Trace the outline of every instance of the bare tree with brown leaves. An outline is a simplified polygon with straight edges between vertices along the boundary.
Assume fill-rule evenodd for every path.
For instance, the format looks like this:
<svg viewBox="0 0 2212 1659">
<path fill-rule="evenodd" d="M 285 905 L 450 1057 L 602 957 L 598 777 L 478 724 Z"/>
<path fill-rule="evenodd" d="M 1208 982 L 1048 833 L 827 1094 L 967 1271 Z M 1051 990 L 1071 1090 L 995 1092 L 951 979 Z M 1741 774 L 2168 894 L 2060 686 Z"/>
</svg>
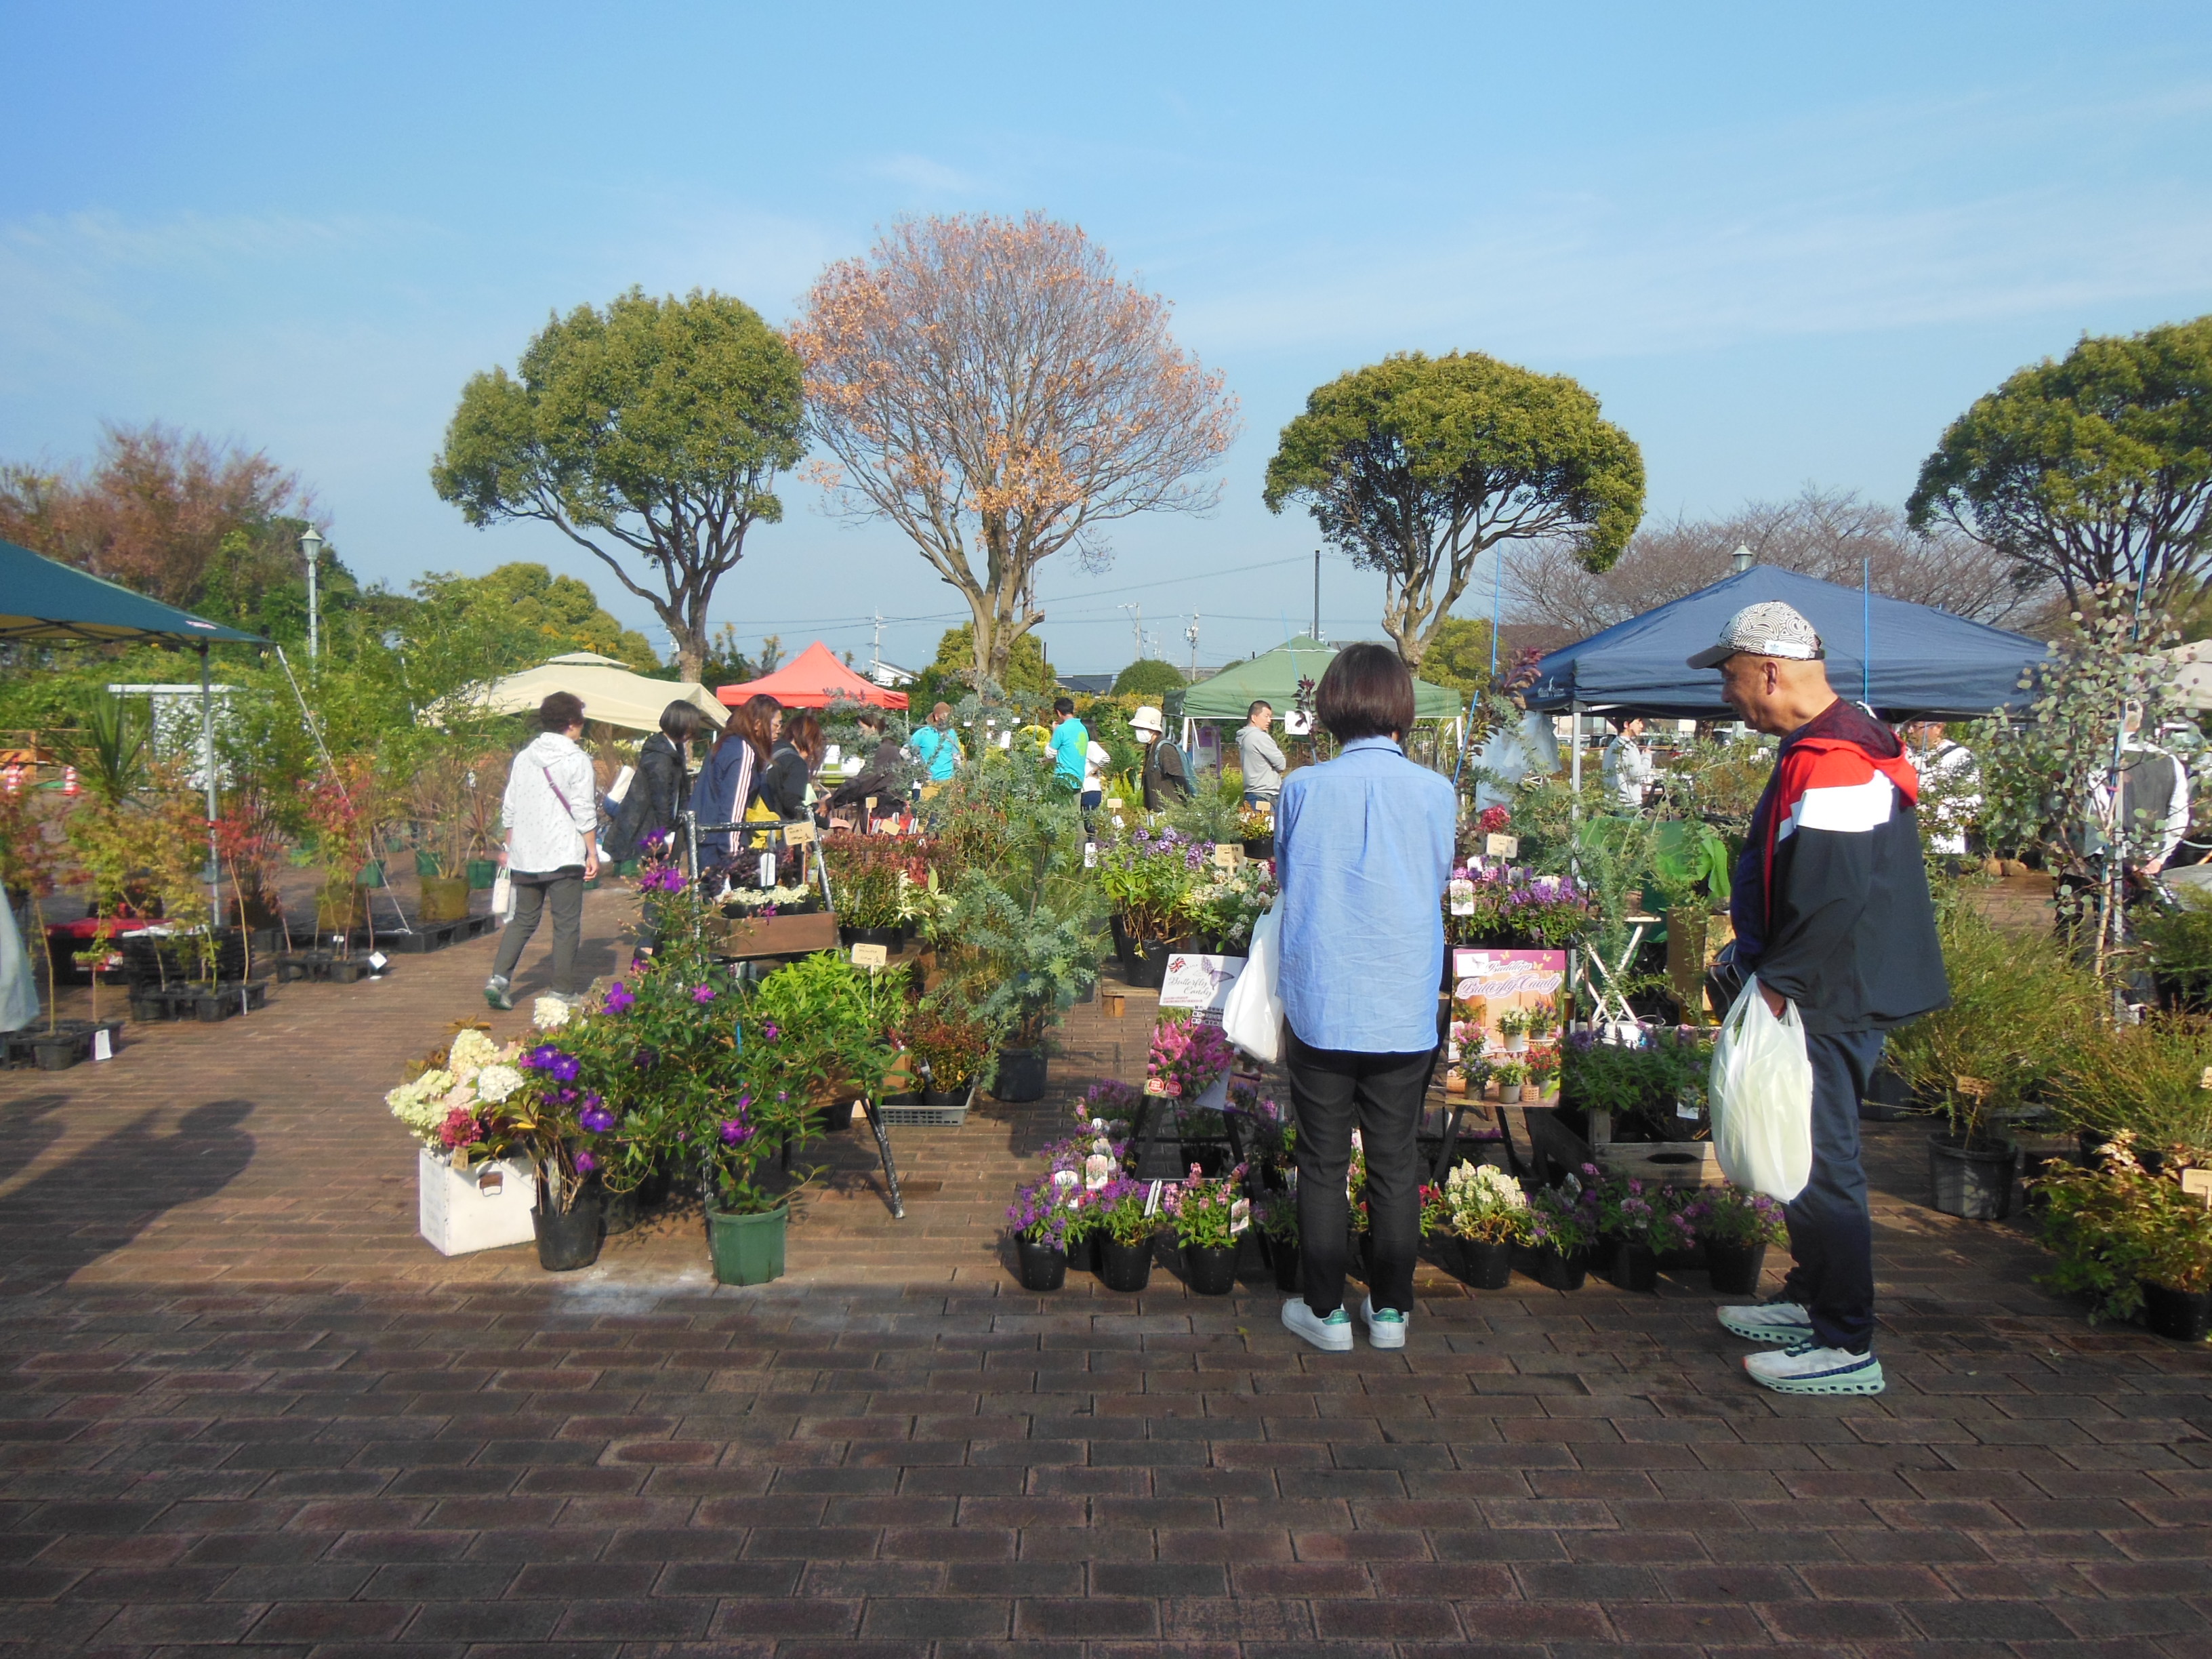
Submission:
<svg viewBox="0 0 2212 1659">
<path fill-rule="evenodd" d="M 1109 257 L 1078 228 L 1032 213 L 1018 222 L 988 216 L 901 222 L 863 258 L 836 262 L 818 277 L 789 337 L 805 362 L 808 411 L 814 434 L 833 459 L 817 474 L 847 512 L 895 523 L 972 609 L 976 671 L 1002 683 L 1015 641 L 1043 619 L 1031 592 L 1036 566 L 1071 545 L 1092 560 L 1104 556 L 1104 526 L 1144 511 L 1207 511 L 1220 487 L 1202 478 L 1237 435 L 1235 400 L 1168 334 L 1169 303 L 1121 280 Z"/>
<path fill-rule="evenodd" d="M 1616 564 L 1599 574 L 1589 571 L 1569 545 L 1545 543 L 1527 547 L 1508 560 L 1507 578 L 1516 620 L 1557 625 L 1580 640 L 1726 577 L 1735 549 L 1747 546 L 1759 562 L 1850 587 L 1860 586 L 1863 561 L 1871 561 L 1871 586 L 1880 593 L 1992 624 L 2031 627 L 2053 595 L 2055 585 L 2032 580 L 2023 587 L 2015 562 L 1954 531 L 1916 536 L 1897 508 L 1861 500 L 1855 492 L 1808 489 L 1780 502 L 1750 502 L 1737 513 L 1712 520 L 1682 520 L 1640 530 Z"/>
</svg>

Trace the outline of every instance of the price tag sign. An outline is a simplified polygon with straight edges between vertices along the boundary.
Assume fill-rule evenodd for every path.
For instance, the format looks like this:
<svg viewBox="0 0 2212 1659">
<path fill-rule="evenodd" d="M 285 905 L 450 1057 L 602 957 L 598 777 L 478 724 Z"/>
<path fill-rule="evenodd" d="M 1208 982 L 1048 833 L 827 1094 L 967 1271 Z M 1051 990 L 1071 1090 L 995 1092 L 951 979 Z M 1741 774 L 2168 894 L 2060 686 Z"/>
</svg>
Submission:
<svg viewBox="0 0 2212 1659">
<path fill-rule="evenodd" d="M 1486 836 L 1485 855 L 1510 859 L 1518 855 L 1518 839 L 1515 836 L 1501 834 L 1490 834 Z"/>
<path fill-rule="evenodd" d="M 103 1061 L 113 1058 L 110 1031 L 104 1026 L 94 1031 L 92 1042 L 91 1056 L 94 1061 Z"/>
<path fill-rule="evenodd" d="M 2197 1196 L 2204 1200 L 2209 1208 L 2212 1208 L 2212 1170 L 2202 1168 L 2189 1168 L 2179 1172 L 2181 1187 L 2185 1194 Z"/>
<path fill-rule="evenodd" d="M 1085 842 L 1084 852 L 1084 865 L 1086 869 L 1096 868 L 1097 861 L 1097 849 L 1096 842 Z"/>
<path fill-rule="evenodd" d="M 784 842 L 789 848 L 813 843 L 817 839 L 817 827 L 811 819 L 786 825 L 783 830 Z"/>
<path fill-rule="evenodd" d="M 1148 1079 L 1145 1084 L 1143 1092 L 1148 1096 L 1158 1097 L 1166 1096 L 1167 1091 L 1164 1082 L 1157 1079 Z"/>
<path fill-rule="evenodd" d="M 1124 807 L 1124 800 L 1120 797 L 1108 798 L 1106 804 L 1109 811 L 1119 811 Z"/>
<path fill-rule="evenodd" d="M 853 965 L 868 969 L 882 969 L 888 965 L 889 948 L 882 944 L 858 943 L 852 946 L 850 958 Z"/>
<path fill-rule="evenodd" d="M 1212 855 L 1214 865 L 1226 870 L 1234 870 L 1243 861 L 1244 856 L 1241 845 L 1231 842 L 1215 843 Z"/>
<path fill-rule="evenodd" d="M 759 856 L 758 885 L 763 888 L 773 887 L 775 884 L 776 873 L 776 860 L 774 853 L 763 853 Z"/>
<path fill-rule="evenodd" d="M 1985 1101 L 1994 1094 L 1993 1085 L 1987 1080 L 1962 1074 L 1955 1074 L 1954 1085 L 1956 1092 L 1969 1098 Z"/>
</svg>

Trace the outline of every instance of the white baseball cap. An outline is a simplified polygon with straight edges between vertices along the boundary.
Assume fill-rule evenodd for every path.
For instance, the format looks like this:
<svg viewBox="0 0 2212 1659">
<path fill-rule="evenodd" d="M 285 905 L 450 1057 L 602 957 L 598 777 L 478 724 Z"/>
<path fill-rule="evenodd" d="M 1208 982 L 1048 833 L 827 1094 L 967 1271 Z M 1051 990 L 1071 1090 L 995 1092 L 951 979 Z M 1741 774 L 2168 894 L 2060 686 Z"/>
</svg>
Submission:
<svg viewBox="0 0 2212 1659">
<path fill-rule="evenodd" d="M 1737 653 L 1804 660 L 1820 659 L 1825 656 L 1825 647 L 1810 622 L 1785 602 L 1762 602 L 1741 609 L 1727 620 L 1717 644 L 1686 659 L 1686 665 L 1694 669 L 1712 668 Z"/>
<path fill-rule="evenodd" d="M 1156 707 L 1146 705 L 1139 707 L 1130 717 L 1130 726 L 1133 731 L 1149 731 L 1155 733 L 1164 733 L 1164 723 L 1161 711 Z"/>
</svg>

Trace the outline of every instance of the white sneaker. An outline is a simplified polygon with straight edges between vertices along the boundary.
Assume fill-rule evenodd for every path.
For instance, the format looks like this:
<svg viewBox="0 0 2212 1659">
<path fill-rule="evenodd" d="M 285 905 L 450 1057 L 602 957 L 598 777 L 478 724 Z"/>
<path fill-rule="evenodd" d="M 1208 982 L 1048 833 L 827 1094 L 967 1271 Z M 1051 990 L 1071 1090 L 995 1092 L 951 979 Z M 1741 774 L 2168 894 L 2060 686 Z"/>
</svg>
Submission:
<svg viewBox="0 0 2212 1659">
<path fill-rule="evenodd" d="M 1282 1321 L 1285 1327 L 1318 1348 L 1333 1352 L 1350 1352 L 1353 1346 L 1353 1334 L 1349 1316 L 1340 1306 L 1324 1319 L 1315 1314 L 1301 1296 L 1285 1300 L 1282 1309 Z"/>
<path fill-rule="evenodd" d="M 1814 1336 L 1808 1311 L 1802 1304 L 1778 1299 L 1755 1304 L 1723 1307 L 1716 1310 L 1719 1323 L 1731 1333 L 1747 1340 L 1786 1345 L 1808 1345 Z"/>
<path fill-rule="evenodd" d="M 1405 1313 L 1393 1310 L 1376 1310 L 1370 1295 L 1364 1299 L 1361 1316 L 1368 1333 L 1370 1346 L 1378 1350 L 1402 1349 L 1406 1342 L 1409 1316 Z"/>
<path fill-rule="evenodd" d="M 1800 1395 L 1873 1395 L 1883 1392 L 1886 1384 L 1880 1362 L 1870 1353 L 1854 1353 L 1845 1350 L 1815 1347 L 1808 1342 L 1778 1352 L 1759 1352 L 1744 1356 L 1743 1367 L 1753 1381 L 1778 1392 Z"/>
</svg>

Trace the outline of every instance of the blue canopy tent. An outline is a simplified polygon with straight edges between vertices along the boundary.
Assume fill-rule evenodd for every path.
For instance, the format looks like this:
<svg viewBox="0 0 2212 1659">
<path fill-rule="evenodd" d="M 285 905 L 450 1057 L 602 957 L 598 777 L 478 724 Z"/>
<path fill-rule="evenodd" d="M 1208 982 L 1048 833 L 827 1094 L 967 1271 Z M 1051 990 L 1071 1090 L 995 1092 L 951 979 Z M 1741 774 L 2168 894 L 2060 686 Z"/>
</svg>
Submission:
<svg viewBox="0 0 2212 1659">
<path fill-rule="evenodd" d="M 1882 718 L 1974 718 L 2023 702 L 2022 673 L 2047 653 L 2043 642 L 1926 606 L 1875 595 L 1780 569 L 1757 565 L 1544 657 L 1525 701 L 1531 710 L 1556 711 L 1621 708 L 1658 716 L 1717 720 L 1733 718 L 1720 697 L 1720 672 L 1687 668 L 1686 659 L 1715 643 L 1727 618 L 1747 605 L 1771 600 L 1790 604 L 1813 623 L 1826 647 L 1828 679 L 1838 696 L 1868 703 Z"/>
</svg>

